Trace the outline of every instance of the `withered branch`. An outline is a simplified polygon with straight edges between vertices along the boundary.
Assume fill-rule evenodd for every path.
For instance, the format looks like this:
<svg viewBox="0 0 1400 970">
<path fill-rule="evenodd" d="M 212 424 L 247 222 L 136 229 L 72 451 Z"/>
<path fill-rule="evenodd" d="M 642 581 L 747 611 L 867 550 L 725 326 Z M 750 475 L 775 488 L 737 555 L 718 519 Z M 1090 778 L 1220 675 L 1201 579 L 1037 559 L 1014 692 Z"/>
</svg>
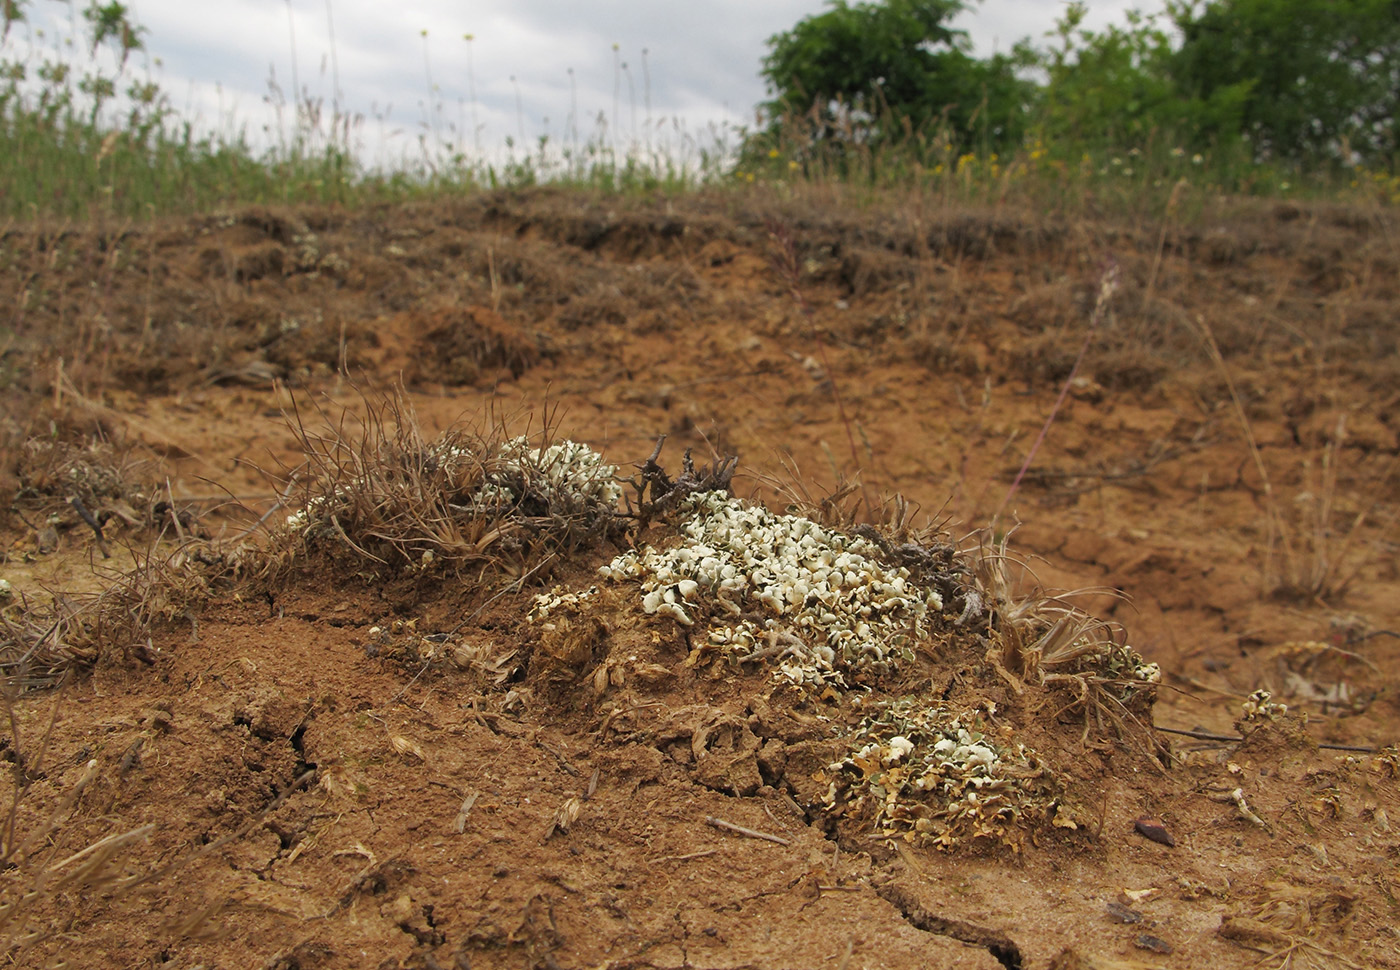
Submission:
<svg viewBox="0 0 1400 970">
<path fill-rule="evenodd" d="M 694 463 L 691 450 L 686 449 L 682 462 L 682 473 L 673 481 L 658 461 L 667 436 L 660 435 L 654 450 L 647 460 L 638 466 L 639 474 L 631 483 L 637 494 L 636 513 L 639 522 L 643 527 L 654 518 L 672 510 L 692 494 L 710 491 L 730 492 L 732 479 L 737 466 L 737 456 L 731 455 L 697 468 Z"/>
</svg>

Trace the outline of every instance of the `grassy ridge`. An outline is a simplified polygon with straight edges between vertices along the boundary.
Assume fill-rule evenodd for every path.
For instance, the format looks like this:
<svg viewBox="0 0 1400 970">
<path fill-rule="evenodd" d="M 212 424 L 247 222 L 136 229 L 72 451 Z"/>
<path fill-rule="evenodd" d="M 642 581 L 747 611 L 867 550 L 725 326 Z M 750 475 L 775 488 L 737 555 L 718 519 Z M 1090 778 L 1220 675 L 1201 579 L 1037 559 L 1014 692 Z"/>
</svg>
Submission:
<svg viewBox="0 0 1400 970">
<path fill-rule="evenodd" d="M 4 37 L 0 55 L 0 218 L 24 221 L 43 217 L 139 219 L 247 204 L 296 203 L 359 205 L 488 188 L 551 184 L 605 192 L 670 192 L 762 182 L 781 191 L 806 186 L 835 189 L 849 198 L 916 192 L 948 205 L 1023 206 L 1071 215 L 1089 213 L 1162 214 L 1170 203 L 1180 220 L 1190 221 L 1221 195 L 1335 199 L 1381 205 L 1400 204 L 1400 177 L 1361 169 L 1305 175 L 1281 166 L 1257 165 L 1235 150 L 1206 155 L 1187 151 L 1167 135 L 1153 133 L 1141 144 L 1116 149 L 1031 138 L 1015 150 L 958 152 L 949 130 L 907 130 L 904 139 L 872 147 L 857 137 L 833 140 L 799 116 L 757 136 L 741 131 L 711 131 L 699 137 L 683 134 L 656 147 L 616 146 L 604 120 L 585 143 L 561 148 L 542 137 L 533 151 L 517 145 L 504 163 L 469 157 L 448 141 L 422 138 L 417 151 L 390 171 L 368 169 L 356 156 L 361 120 L 338 113 L 313 98 L 289 105 L 274 85 L 271 102 L 293 116 L 292 132 L 271 149 L 256 149 L 241 135 L 204 134 L 174 110 L 157 81 L 131 67 L 131 53 L 144 50 L 143 32 L 118 3 L 84 10 L 86 59 L 18 43 L 25 3 L 3 4 Z"/>
</svg>

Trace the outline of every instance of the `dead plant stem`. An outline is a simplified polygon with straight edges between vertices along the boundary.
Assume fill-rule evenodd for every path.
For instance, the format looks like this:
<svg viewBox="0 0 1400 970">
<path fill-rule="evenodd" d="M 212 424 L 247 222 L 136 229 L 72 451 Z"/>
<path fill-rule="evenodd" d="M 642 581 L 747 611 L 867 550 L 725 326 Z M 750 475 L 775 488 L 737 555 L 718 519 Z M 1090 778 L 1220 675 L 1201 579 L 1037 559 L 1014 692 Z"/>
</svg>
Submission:
<svg viewBox="0 0 1400 970">
<path fill-rule="evenodd" d="M 1190 186 L 1186 179 L 1180 179 L 1174 186 L 1166 204 L 1166 209 L 1160 231 L 1157 248 L 1144 292 L 1143 303 L 1144 308 L 1150 307 L 1164 253 L 1166 236 L 1174 220 L 1181 192 Z"/>
<path fill-rule="evenodd" d="M 749 838 L 767 841 L 786 846 L 791 844 L 790 840 L 771 834 L 740 826 L 712 816 L 706 816 L 705 822 L 710 825 L 721 830 L 729 832 Z"/>
<path fill-rule="evenodd" d="M 1212 360 L 1227 385 L 1235 415 L 1248 446 L 1252 460 L 1260 476 L 1265 497 L 1266 543 L 1262 585 L 1267 593 L 1273 572 L 1273 563 L 1276 546 L 1282 537 L 1281 516 L 1270 477 L 1236 384 L 1210 327 L 1203 317 L 1197 313 L 1196 323 Z"/>
</svg>

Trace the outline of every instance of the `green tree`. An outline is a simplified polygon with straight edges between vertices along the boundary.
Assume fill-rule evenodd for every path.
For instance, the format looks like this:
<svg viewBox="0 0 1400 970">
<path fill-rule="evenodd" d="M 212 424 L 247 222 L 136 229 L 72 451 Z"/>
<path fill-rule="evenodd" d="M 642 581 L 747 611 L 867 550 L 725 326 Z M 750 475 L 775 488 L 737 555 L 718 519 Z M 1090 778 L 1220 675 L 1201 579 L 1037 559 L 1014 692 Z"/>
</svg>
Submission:
<svg viewBox="0 0 1400 970">
<path fill-rule="evenodd" d="M 1124 27 L 1110 26 L 1098 33 L 1081 27 L 1087 11 L 1084 2 L 1071 3 L 1051 33 L 1054 45 L 1038 55 L 1037 62 L 1048 76 L 1036 119 L 1042 135 L 1055 146 L 1070 146 L 1073 151 L 1140 147 L 1155 138 L 1202 146 L 1202 142 L 1233 139 L 1241 126 L 1241 102 L 1249 84 L 1222 85 L 1200 98 L 1187 97 L 1174 76 L 1177 55 L 1172 36 L 1158 24 L 1159 16 L 1129 10 Z"/>
<path fill-rule="evenodd" d="M 1197 104 L 1219 103 L 1222 94 L 1239 105 L 1238 119 L 1205 119 L 1218 126 L 1234 122 L 1251 141 L 1257 157 L 1307 161 L 1338 159 L 1352 151 L 1369 160 L 1395 163 L 1398 150 L 1396 116 L 1400 109 L 1400 4 L 1393 0 L 1193 0 L 1169 5 L 1183 39 L 1171 61 L 1170 72 L 1184 99 Z"/>
<path fill-rule="evenodd" d="M 790 123 L 809 125 L 816 140 L 870 144 L 907 139 L 911 133 L 927 134 L 931 126 L 941 126 L 958 147 L 996 147 L 1020 140 L 1026 107 L 1035 87 L 1017 76 L 1018 59 L 1002 54 L 982 61 L 972 57 L 966 32 L 949 27 L 949 21 L 969 6 L 962 0 L 889 0 L 851 5 L 843 0 L 832 0 L 828 11 L 805 18 L 788 31 L 772 36 L 762 70 L 771 98 L 761 106 L 772 136 Z"/>
</svg>

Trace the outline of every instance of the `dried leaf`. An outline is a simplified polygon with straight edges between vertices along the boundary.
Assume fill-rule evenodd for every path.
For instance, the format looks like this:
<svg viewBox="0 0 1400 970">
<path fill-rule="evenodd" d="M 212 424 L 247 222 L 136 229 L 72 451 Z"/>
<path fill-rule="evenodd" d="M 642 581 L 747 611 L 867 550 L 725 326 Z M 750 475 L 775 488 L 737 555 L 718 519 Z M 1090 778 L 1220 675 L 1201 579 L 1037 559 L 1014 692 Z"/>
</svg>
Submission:
<svg viewBox="0 0 1400 970">
<path fill-rule="evenodd" d="M 424 753 L 419 745 L 411 739 L 401 735 L 390 735 L 390 742 L 395 751 L 401 755 L 413 757 L 421 761 L 427 761 Z"/>
<path fill-rule="evenodd" d="M 1110 902 L 1105 905 L 1109 916 L 1119 923 L 1128 924 L 1134 924 L 1142 922 L 1144 918 L 1143 914 L 1116 902 Z"/>
<path fill-rule="evenodd" d="M 469 813 L 477 800 L 479 796 L 479 792 L 471 792 L 464 798 L 453 824 L 453 831 L 458 834 L 463 834 Z"/>
<path fill-rule="evenodd" d="M 668 667 L 653 663 L 643 663 L 635 666 L 634 671 L 638 678 L 648 684 L 655 684 L 675 678 L 675 673 Z"/>
<path fill-rule="evenodd" d="M 1174 949 L 1169 943 L 1157 937 L 1147 934 L 1141 934 L 1133 941 L 1137 947 L 1157 953 L 1167 955 L 1173 953 Z"/>
<path fill-rule="evenodd" d="M 341 797 L 351 797 L 355 792 L 355 786 L 346 769 L 339 764 L 318 768 L 317 775 L 319 786 L 332 796 Z"/>
<path fill-rule="evenodd" d="M 554 835 L 556 831 L 567 834 L 572 824 L 576 821 L 580 811 L 582 802 L 580 797 L 574 796 L 566 800 L 556 813 L 543 837 L 547 840 Z"/>
</svg>

